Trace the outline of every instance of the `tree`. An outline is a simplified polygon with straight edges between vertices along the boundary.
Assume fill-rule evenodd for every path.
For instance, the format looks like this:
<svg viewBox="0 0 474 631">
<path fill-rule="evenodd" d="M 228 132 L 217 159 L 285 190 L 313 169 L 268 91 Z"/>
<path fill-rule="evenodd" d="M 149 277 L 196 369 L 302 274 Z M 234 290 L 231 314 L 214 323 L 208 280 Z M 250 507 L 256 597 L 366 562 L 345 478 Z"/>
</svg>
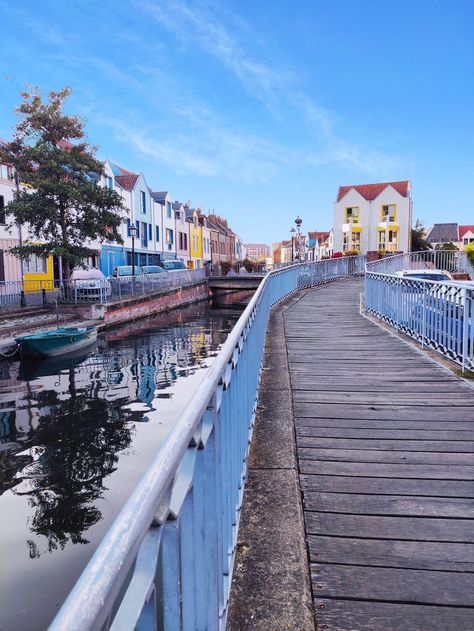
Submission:
<svg viewBox="0 0 474 631">
<path fill-rule="evenodd" d="M 446 250 L 455 251 L 459 250 L 459 249 L 454 243 L 450 242 L 446 243 L 440 243 L 435 246 L 435 250 Z"/>
<path fill-rule="evenodd" d="M 17 188 L 13 201 L 5 208 L 13 217 L 16 224 L 28 224 L 29 240 L 11 249 L 11 252 L 22 259 L 27 259 L 32 255 L 43 257 L 54 255 L 62 260 L 63 278 L 69 278 L 71 267 L 83 264 L 83 260 L 95 252 L 86 243 L 95 239 L 123 243 L 118 229 L 123 221 L 122 212 L 124 208 L 120 196 L 114 191 L 98 185 L 100 177 L 104 175 L 104 165 L 95 156 L 97 148 L 89 145 L 85 140 L 83 120 L 63 112 L 63 103 L 71 93 L 69 88 L 49 93 L 47 103 L 43 100 L 41 92 L 36 87 L 21 94 L 23 101 L 15 108 L 20 117 L 12 141 L 0 146 L 0 162 L 11 165 L 15 169 Z"/>
<path fill-rule="evenodd" d="M 425 228 L 423 223 L 420 219 L 416 219 L 415 227 L 411 231 L 411 248 L 412 252 L 420 251 L 424 251 L 432 249 L 431 244 L 426 240 L 425 235 Z"/>
</svg>

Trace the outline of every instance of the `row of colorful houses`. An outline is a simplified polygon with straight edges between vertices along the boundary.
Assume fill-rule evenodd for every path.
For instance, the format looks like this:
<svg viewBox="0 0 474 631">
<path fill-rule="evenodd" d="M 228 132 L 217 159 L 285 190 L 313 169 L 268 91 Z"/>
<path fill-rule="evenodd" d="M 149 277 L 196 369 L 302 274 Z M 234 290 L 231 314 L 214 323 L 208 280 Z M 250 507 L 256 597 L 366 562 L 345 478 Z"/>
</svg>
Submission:
<svg viewBox="0 0 474 631">
<path fill-rule="evenodd" d="M 190 269 L 198 269 L 210 264 L 218 264 L 224 261 L 234 263 L 246 258 L 246 248 L 239 236 L 231 229 L 225 218 L 215 214 L 206 214 L 199 208 L 193 208 L 189 202 L 184 203 L 174 199 L 169 191 L 153 191 L 148 184 L 143 173 L 133 173 L 106 159 L 103 177 L 98 184 L 116 191 L 121 197 L 126 210 L 121 228 L 122 244 L 93 242 L 86 244 L 95 251 L 88 264 L 99 267 L 108 277 L 117 266 L 132 265 L 132 251 L 136 265 L 155 265 L 167 260 L 180 260 Z M 0 281 L 21 280 L 51 280 L 59 277 L 58 262 L 51 257 L 47 259 L 32 257 L 22 265 L 18 259 L 9 253 L 10 249 L 29 237 L 24 226 L 11 225 L 11 218 L 7 217 L 6 208 L 14 196 L 15 185 L 12 169 L 5 165 L 0 165 Z"/>
</svg>

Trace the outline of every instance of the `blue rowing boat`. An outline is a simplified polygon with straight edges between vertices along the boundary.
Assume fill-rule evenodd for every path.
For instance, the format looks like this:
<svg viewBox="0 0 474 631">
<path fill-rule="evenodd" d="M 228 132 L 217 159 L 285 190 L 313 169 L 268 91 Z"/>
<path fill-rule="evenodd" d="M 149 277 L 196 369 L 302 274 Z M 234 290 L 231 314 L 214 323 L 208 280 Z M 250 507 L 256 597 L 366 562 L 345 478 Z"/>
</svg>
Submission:
<svg viewBox="0 0 474 631">
<path fill-rule="evenodd" d="M 17 337 L 15 341 L 19 344 L 21 354 L 25 356 L 44 357 L 55 357 L 61 355 L 68 354 L 88 346 L 95 342 L 97 338 L 97 329 L 94 327 L 67 327 L 58 329 L 51 331 L 43 332 Z"/>
</svg>

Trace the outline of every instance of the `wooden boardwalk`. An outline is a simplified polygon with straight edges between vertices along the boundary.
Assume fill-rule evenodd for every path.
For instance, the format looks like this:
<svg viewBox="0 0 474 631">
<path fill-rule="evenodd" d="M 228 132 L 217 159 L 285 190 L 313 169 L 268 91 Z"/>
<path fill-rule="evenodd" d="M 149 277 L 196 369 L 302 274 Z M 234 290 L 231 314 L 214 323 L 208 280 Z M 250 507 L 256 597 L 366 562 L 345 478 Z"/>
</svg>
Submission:
<svg viewBox="0 0 474 631">
<path fill-rule="evenodd" d="M 293 398 L 297 448 L 314 603 L 318 628 L 330 631 L 474 631 L 474 388 L 450 374 L 408 345 L 359 315 L 359 294 L 363 289 L 362 280 L 347 280 L 311 290 L 283 314 Z"/>
</svg>

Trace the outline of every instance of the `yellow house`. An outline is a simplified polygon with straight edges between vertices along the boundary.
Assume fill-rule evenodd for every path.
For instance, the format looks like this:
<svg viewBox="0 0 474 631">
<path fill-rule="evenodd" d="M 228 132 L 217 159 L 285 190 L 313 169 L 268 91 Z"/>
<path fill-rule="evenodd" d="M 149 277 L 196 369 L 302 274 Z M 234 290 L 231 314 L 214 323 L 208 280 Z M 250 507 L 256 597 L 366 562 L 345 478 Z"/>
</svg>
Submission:
<svg viewBox="0 0 474 631">
<path fill-rule="evenodd" d="M 199 269 L 203 267 L 203 254 L 202 231 L 202 226 L 199 224 L 198 213 L 196 209 L 186 209 L 186 219 L 189 223 L 190 247 L 190 269 Z"/>
</svg>

